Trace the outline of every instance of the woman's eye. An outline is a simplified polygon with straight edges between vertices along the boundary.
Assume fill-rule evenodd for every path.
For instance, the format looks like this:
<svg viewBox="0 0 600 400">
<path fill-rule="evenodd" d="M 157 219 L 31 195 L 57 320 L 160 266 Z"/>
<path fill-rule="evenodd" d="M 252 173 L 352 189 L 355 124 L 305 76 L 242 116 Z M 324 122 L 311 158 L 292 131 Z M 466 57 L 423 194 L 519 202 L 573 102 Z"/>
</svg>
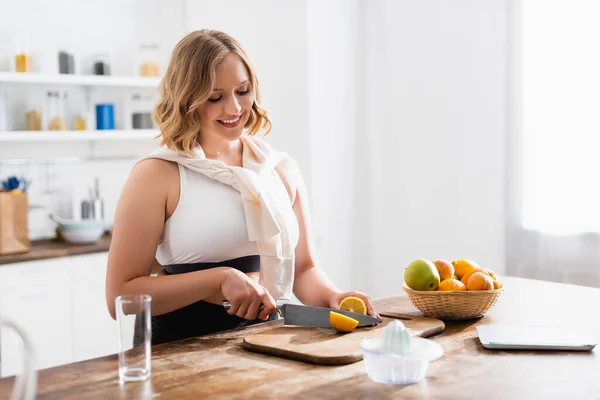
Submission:
<svg viewBox="0 0 600 400">
<path fill-rule="evenodd" d="M 221 98 L 223 96 L 220 96 L 216 98 L 209 98 L 208 101 L 211 102 L 218 102 Z"/>
<path fill-rule="evenodd" d="M 247 89 L 243 91 L 238 91 L 237 93 L 240 95 L 244 95 L 249 93 L 249 89 Z"/>
</svg>

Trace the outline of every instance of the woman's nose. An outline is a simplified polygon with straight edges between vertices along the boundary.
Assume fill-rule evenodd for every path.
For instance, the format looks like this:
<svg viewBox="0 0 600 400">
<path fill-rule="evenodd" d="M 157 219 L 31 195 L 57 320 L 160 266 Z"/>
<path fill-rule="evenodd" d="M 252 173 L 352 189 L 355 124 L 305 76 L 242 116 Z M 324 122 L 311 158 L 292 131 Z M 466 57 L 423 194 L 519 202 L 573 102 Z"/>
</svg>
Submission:
<svg viewBox="0 0 600 400">
<path fill-rule="evenodd" d="M 227 101 L 225 105 L 225 112 L 230 115 L 238 115 L 241 110 L 241 106 L 236 96 L 232 95 Z"/>
</svg>

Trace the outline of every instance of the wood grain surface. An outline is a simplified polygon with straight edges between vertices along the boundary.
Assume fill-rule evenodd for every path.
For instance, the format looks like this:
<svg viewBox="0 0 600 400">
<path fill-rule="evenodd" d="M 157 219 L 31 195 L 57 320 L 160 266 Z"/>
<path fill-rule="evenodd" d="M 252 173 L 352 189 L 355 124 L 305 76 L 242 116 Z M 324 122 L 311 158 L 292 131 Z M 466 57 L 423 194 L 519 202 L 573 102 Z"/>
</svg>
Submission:
<svg viewBox="0 0 600 400">
<path fill-rule="evenodd" d="M 502 277 L 505 292 L 494 308 L 482 318 L 468 321 L 448 321 L 443 332 L 430 337 L 443 347 L 444 355 L 430 364 L 425 381 L 410 385 L 386 385 L 371 381 L 365 373 L 364 361 L 340 366 L 323 366 L 250 352 L 242 346 L 243 337 L 280 326 L 281 322 L 276 321 L 232 331 L 155 346 L 152 350 L 152 376 L 148 381 L 122 384 L 118 379 L 118 363 L 116 355 L 61 366 L 39 372 L 38 399 L 380 399 L 559 399 L 600 399 L 600 345 L 592 352 L 517 351 L 497 351 L 484 349 L 477 338 L 476 326 L 497 323 L 536 326 L 564 326 L 588 328 L 600 339 L 600 319 L 598 315 L 600 289 L 516 278 Z M 403 293 L 398 296 L 374 301 L 377 308 L 392 302 L 397 312 L 420 315 Z M 0 379 L 0 399 L 8 399 L 14 377 Z"/>
<path fill-rule="evenodd" d="M 110 246 L 111 237 L 105 234 L 97 243 L 77 245 L 54 239 L 40 240 L 31 242 L 31 250 L 26 253 L 7 255 L 0 255 L 0 266 L 20 262 L 48 259 L 68 256 L 94 253 L 108 251 Z"/>
<path fill-rule="evenodd" d="M 384 321 L 375 327 L 366 327 L 358 328 L 350 333 L 337 333 L 334 329 L 286 326 L 279 327 L 246 336 L 243 341 L 244 347 L 249 350 L 274 356 L 282 357 L 322 365 L 341 365 L 348 364 L 362 360 L 360 345 L 361 340 L 365 338 L 382 335 L 384 327 L 393 319 L 382 316 Z M 379 312 L 385 315 L 393 315 L 402 321 L 409 330 L 410 334 L 414 336 L 426 337 L 444 331 L 444 323 L 440 320 L 419 316 L 413 316 L 391 312 L 390 314 L 385 313 L 389 309 L 381 306 Z"/>
</svg>

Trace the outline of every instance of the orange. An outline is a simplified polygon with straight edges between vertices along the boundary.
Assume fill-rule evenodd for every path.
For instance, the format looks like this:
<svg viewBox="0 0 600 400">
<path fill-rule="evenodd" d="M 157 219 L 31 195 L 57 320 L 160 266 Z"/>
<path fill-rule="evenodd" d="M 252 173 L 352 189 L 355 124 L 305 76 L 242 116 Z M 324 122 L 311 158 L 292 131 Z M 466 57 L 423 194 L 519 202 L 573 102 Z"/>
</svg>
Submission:
<svg viewBox="0 0 600 400">
<path fill-rule="evenodd" d="M 441 259 L 438 259 L 433 261 L 433 263 L 437 269 L 440 276 L 441 281 L 452 278 L 454 274 L 454 267 L 449 261 Z"/>
<path fill-rule="evenodd" d="M 466 286 L 469 279 L 473 274 L 477 272 L 481 272 L 485 273 L 485 271 L 483 269 L 479 268 L 474 268 L 469 271 L 462 277 L 461 282 Z"/>
<path fill-rule="evenodd" d="M 359 325 L 359 321 L 336 312 L 330 311 L 330 315 L 329 317 L 330 323 L 338 332 L 342 332 L 347 333 L 351 332 Z"/>
<path fill-rule="evenodd" d="M 474 272 L 469 279 L 467 285 L 467 290 L 493 290 L 494 286 L 493 279 L 488 275 L 483 272 Z"/>
<path fill-rule="evenodd" d="M 484 269 L 484 272 L 490 276 L 496 281 L 497 279 L 497 277 L 494 271 L 490 269 Z"/>
<path fill-rule="evenodd" d="M 465 285 L 460 281 L 453 279 L 449 279 L 443 280 L 439 285 L 437 290 L 440 291 L 466 291 L 467 289 Z"/>
<path fill-rule="evenodd" d="M 500 289 L 504 286 L 501 283 L 495 280 L 493 283 L 494 287 L 494 290 Z"/>
<path fill-rule="evenodd" d="M 475 268 L 480 268 L 478 264 L 473 261 L 466 259 L 458 259 L 460 260 L 456 260 L 452 261 L 452 265 L 454 266 L 454 272 L 460 280 L 468 271 L 469 271 Z"/>
<path fill-rule="evenodd" d="M 350 296 L 345 298 L 339 303 L 338 309 L 343 310 L 359 313 L 366 315 L 367 313 L 367 308 L 365 302 L 361 298 Z"/>
</svg>

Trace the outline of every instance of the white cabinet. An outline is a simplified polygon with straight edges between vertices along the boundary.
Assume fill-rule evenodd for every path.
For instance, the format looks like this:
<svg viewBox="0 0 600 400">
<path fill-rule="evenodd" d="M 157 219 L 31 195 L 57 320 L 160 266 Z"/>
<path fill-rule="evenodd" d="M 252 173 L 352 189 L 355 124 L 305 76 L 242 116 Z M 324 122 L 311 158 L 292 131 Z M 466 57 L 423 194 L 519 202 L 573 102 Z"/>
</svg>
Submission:
<svg viewBox="0 0 600 400">
<path fill-rule="evenodd" d="M 47 260 L 18 263 L 0 267 L 0 318 L 9 317 L 20 325 L 31 337 L 36 355 L 36 368 L 41 369 L 63 364 L 116 353 L 117 349 L 116 322 L 110 318 L 106 307 L 104 294 L 107 252 L 87 255 L 66 257 Z M 11 331 L 0 330 L 0 376 L 9 376 L 21 372 L 20 345 Z"/>
<path fill-rule="evenodd" d="M 72 331 L 70 306 L 71 302 L 69 264 L 64 259 L 54 259 L 45 261 L 36 261 L 0 267 L 0 312 L 3 318 L 9 318 L 18 323 L 30 336 L 36 358 L 35 367 L 41 369 L 70 362 L 72 358 Z M 22 369 L 22 361 L 20 357 L 21 346 L 14 334 L 5 330 L 0 333 L 0 362 L 2 376 L 14 375 Z"/>
<path fill-rule="evenodd" d="M 105 299 L 105 282 L 107 258 L 107 252 L 89 255 L 72 257 L 71 263 L 72 267 L 72 297 L 73 345 L 73 362 L 117 353 L 117 339 L 118 335 L 117 324 L 110 316 L 107 309 Z"/>
</svg>

